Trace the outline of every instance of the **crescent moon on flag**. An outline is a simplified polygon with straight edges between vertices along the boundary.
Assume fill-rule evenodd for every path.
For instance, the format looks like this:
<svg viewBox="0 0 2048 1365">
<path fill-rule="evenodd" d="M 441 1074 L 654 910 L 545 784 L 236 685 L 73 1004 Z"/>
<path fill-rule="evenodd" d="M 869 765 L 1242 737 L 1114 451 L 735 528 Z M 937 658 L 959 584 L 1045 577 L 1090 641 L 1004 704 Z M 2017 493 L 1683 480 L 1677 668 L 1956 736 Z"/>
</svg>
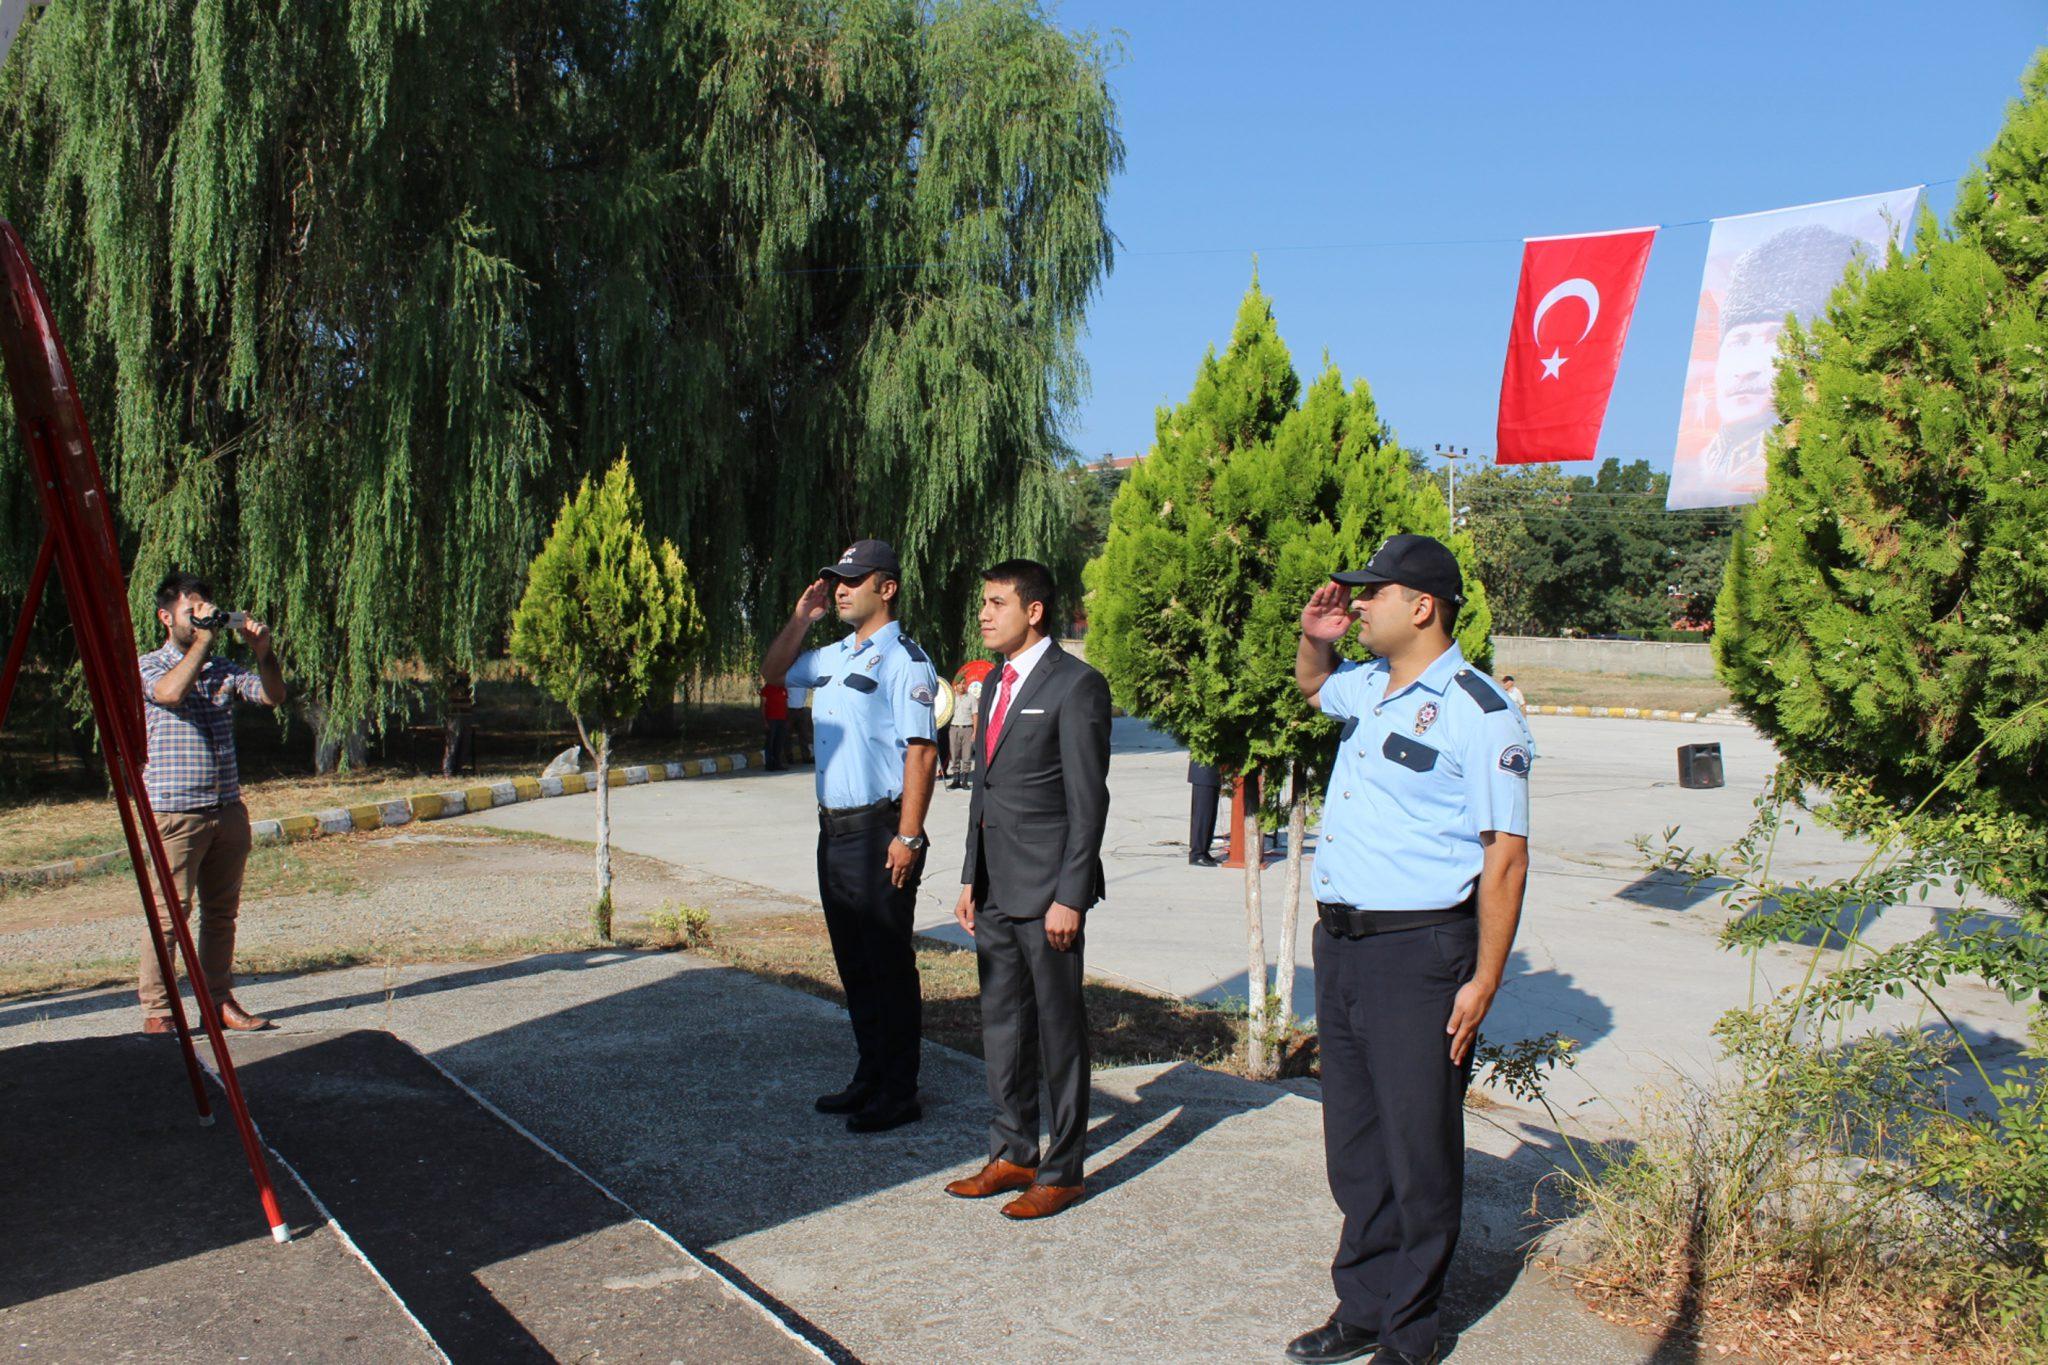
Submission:
<svg viewBox="0 0 2048 1365">
<path fill-rule="evenodd" d="M 1582 277 L 1565 280 L 1554 287 L 1542 298 L 1534 312 L 1531 327 L 1532 341 L 1540 341 L 1539 333 L 1542 320 L 1552 306 L 1567 298 L 1578 298 L 1585 303 L 1589 311 L 1588 319 L 1579 340 L 1583 341 L 1590 332 L 1599 313 L 1600 301 L 1598 289 L 1588 280 Z"/>
</svg>

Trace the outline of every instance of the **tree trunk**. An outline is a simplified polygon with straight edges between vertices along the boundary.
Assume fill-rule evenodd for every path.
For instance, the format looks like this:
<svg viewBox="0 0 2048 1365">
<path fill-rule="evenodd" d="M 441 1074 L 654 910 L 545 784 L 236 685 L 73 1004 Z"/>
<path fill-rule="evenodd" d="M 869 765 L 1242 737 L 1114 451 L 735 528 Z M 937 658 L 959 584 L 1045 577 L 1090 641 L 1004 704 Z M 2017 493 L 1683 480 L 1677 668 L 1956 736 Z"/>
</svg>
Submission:
<svg viewBox="0 0 2048 1365">
<path fill-rule="evenodd" d="M 314 735 L 314 772 L 318 775 L 330 775 L 342 767 L 358 769 L 367 765 L 367 727 L 361 721 L 336 731 L 332 726 L 330 714 L 325 704 L 317 700 L 309 700 L 306 707 L 307 718 Z"/>
<path fill-rule="evenodd" d="M 444 668 L 443 687 L 444 740 L 440 770 L 442 777 L 454 777 L 467 762 L 473 768 L 473 756 L 468 752 L 474 702 L 474 684 L 470 673 L 452 666 Z"/>
<path fill-rule="evenodd" d="M 1263 847 L 1258 825 L 1258 810 L 1256 802 L 1248 800 L 1240 807 L 1245 851 L 1245 896 L 1247 943 L 1247 999 L 1248 1011 L 1247 1072 L 1254 1077 L 1267 1077 L 1273 1068 L 1268 1054 L 1267 997 L 1262 892 Z"/>
<path fill-rule="evenodd" d="M 595 732 L 597 803 L 597 836 L 595 862 L 599 894 L 593 913 L 593 926 L 599 938 L 606 942 L 612 941 L 612 872 L 610 852 L 609 774 L 610 768 L 610 731 L 601 729 Z"/>
<path fill-rule="evenodd" d="M 1288 798 L 1288 841 L 1284 899 L 1280 931 L 1280 942 L 1275 953 L 1279 1003 L 1279 1020 L 1283 1030 L 1291 1028 L 1295 1022 L 1294 993 L 1296 973 L 1296 956 L 1307 808 L 1303 787 L 1306 775 L 1302 766 L 1297 762 L 1291 768 Z"/>
</svg>

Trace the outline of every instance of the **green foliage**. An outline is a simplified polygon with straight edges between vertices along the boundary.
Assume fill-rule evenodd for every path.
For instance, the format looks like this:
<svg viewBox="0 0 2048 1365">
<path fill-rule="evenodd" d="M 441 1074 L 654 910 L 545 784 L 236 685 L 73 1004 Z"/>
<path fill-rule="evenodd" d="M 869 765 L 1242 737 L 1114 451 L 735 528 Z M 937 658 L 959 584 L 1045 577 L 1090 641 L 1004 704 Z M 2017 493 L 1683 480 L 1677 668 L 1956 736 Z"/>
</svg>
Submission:
<svg viewBox="0 0 2048 1365">
<path fill-rule="evenodd" d="M 1770 438 L 1767 491 L 1748 517 L 1720 601 L 1717 658 L 1727 686 L 1801 773 L 1823 783 L 1853 777 L 1890 803 L 1914 800 L 1941 782 L 1931 810 L 1998 821 L 2014 816 L 2020 845 L 2004 861 L 2009 893 L 2048 912 L 2048 711 L 2028 705 L 2048 691 L 2048 503 L 2042 406 L 2048 391 L 2048 232 L 2048 54 L 2038 58 L 1984 163 L 1963 182 L 1948 233 L 1923 216 L 1916 254 L 1852 272 L 1811 329 L 1787 329 L 1775 391 L 1783 424 Z"/>
<path fill-rule="evenodd" d="M 1728 554 L 1736 516 L 1725 509 L 1666 511 L 1663 504 L 1669 477 L 1638 460 L 1625 465 L 1610 457 L 1594 475 L 1567 475 L 1556 465 L 1486 468 L 1458 479 L 1458 499 L 1502 633 L 1543 636 L 1626 633 L 1650 636 L 1682 616 L 1709 620 Z"/>
<path fill-rule="evenodd" d="M 266 0 L 107 0 L 50 6 L 25 25 L 0 82 L 0 209 L 23 228 L 51 289 L 109 470 L 139 596 L 167 565 L 206 570 L 230 601 L 262 611 L 278 629 L 295 693 L 328 707 L 333 728 L 377 717 L 396 695 L 394 666 L 417 659 L 471 668 L 497 651 L 521 576 L 563 494 L 630 448 L 653 529 L 681 546 L 715 612 L 706 645 L 714 659 L 745 656 L 824 556 L 861 534 L 892 538 L 905 559 L 912 611 L 940 638 L 966 629 L 981 565 L 1012 552 L 1050 555 L 1074 517 L 1059 421 L 1085 382 L 1077 347 L 1083 307 L 1111 262 L 1103 198 L 1123 155 L 1101 45 L 1057 30 L 1033 0 L 356 0 L 282 9 Z M 32 528 L 32 501 L 12 441 L 0 446 L 0 528 Z M 18 589 L 36 540 L 0 534 L 0 593 Z"/>
<path fill-rule="evenodd" d="M 598 486 L 587 480 L 565 504 L 545 544 L 533 562 L 511 629 L 511 652 L 543 691 L 566 707 L 586 730 L 608 730 L 634 716 L 649 699 L 671 695 L 682 669 L 705 629 L 687 569 L 671 543 L 652 544 L 645 533 L 639 497 L 623 456 Z"/>
<path fill-rule="evenodd" d="M 1326 368 L 1304 396 L 1257 279 L 1242 302 L 1228 350 L 1205 354 L 1188 400 L 1158 415 L 1156 444 L 1115 497 L 1104 552 L 1089 566 L 1090 653 L 1123 708 L 1158 723 L 1188 746 L 1194 757 L 1232 771 L 1261 774 L 1269 808 L 1280 800 L 1289 767 L 1301 763 L 1313 776 L 1328 764 L 1335 728 L 1303 703 L 1292 681 L 1301 606 L 1335 568 L 1363 563 L 1389 535 L 1408 530 L 1446 538 L 1467 570 L 1473 598 L 1459 620 L 1458 639 L 1483 666 L 1490 656 L 1490 613 L 1467 538 L 1450 535 L 1446 505 L 1414 471 L 1362 380 L 1347 389 L 1335 367 Z"/>
</svg>

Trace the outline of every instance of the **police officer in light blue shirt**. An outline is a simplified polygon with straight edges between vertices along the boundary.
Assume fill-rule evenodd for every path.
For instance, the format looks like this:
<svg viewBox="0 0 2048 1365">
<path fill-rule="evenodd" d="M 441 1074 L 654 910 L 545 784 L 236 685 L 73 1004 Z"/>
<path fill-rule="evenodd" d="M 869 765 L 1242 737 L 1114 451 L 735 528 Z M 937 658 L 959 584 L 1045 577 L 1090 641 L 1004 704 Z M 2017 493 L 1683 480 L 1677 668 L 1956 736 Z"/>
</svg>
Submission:
<svg viewBox="0 0 2048 1365">
<path fill-rule="evenodd" d="M 852 1132 L 881 1132 L 921 1118 L 917 1089 L 921 1050 L 921 998 L 911 928 L 926 851 L 924 821 L 936 779 L 936 673 L 925 653 L 901 632 L 895 618 L 901 587 L 899 558 L 886 542 L 864 539 L 851 546 L 808 587 L 763 659 L 764 682 L 810 689 L 820 834 L 817 854 L 821 902 L 857 1045 L 858 1063 L 849 1086 L 815 1101 L 819 1112 L 847 1115 Z M 799 653 L 803 637 L 831 605 L 852 632 L 833 644 Z"/>
<path fill-rule="evenodd" d="M 1437 1359 L 1438 1303 L 1460 1228 L 1464 1153 L 1462 1103 L 1478 1029 L 1500 985 L 1520 914 L 1526 871 L 1531 744 L 1523 717 L 1494 682 L 1468 665 L 1452 636 L 1463 593 L 1462 574 L 1449 548 L 1429 536 L 1397 535 L 1362 570 L 1338 573 L 1304 607 L 1295 676 L 1304 697 L 1342 725 L 1311 881 L 1319 904 L 1314 954 L 1327 1168 L 1345 1222 L 1331 1272 L 1339 1303 L 1329 1322 L 1290 1343 L 1288 1358 L 1317 1364 L 1372 1356 L 1382 1365 Z M 1356 621 L 1373 662 L 1340 662 L 1334 649 Z"/>
</svg>

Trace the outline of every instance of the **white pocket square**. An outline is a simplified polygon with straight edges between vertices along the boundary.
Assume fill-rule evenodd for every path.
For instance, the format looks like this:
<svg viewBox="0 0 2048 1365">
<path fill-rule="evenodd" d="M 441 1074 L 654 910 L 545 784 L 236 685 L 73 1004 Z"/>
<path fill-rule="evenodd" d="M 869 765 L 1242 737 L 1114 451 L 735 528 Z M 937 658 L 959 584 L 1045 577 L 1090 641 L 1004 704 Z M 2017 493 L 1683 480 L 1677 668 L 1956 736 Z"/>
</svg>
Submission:
<svg viewBox="0 0 2048 1365">
<path fill-rule="evenodd" d="M 1044 708 L 1022 708 L 1019 714 L 1028 715 L 1040 715 L 1044 714 Z"/>
</svg>

